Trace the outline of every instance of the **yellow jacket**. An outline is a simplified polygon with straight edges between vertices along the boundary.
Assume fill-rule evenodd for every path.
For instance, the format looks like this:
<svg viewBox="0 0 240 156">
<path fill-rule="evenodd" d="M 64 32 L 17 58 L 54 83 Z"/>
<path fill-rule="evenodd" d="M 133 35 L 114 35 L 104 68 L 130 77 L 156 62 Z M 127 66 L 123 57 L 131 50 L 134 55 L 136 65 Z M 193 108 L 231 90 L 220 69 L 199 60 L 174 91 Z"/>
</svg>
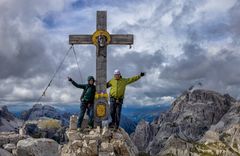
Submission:
<svg viewBox="0 0 240 156">
<path fill-rule="evenodd" d="M 134 76 L 130 78 L 121 78 L 118 80 L 117 80 L 114 78 L 110 80 L 107 84 L 107 87 L 111 87 L 110 92 L 110 97 L 113 97 L 117 99 L 124 98 L 125 90 L 127 85 L 136 81 L 140 79 L 141 76 L 139 75 L 135 76 Z"/>
</svg>

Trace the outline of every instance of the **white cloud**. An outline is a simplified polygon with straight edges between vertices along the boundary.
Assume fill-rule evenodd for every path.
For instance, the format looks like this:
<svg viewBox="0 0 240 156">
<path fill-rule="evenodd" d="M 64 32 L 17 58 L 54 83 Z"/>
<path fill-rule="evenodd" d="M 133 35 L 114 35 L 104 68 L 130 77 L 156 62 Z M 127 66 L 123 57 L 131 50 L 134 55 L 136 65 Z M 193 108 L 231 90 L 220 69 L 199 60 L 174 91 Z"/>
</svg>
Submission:
<svg viewBox="0 0 240 156">
<path fill-rule="evenodd" d="M 239 45 L 233 37 L 234 33 L 229 31 L 228 28 L 231 24 L 229 19 L 238 16 L 228 11 L 235 6 L 236 0 L 221 0 L 199 1 L 191 2 L 186 0 L 170 1 L 160 1 L 156 0 L 150 1 L 129 1 L 125 3 L 119 2 L 118 4 L 111 1 L 105 3 L 84 1 L 82 6 L 75 8 L 72 7 L 73 0 L 31 1 L 2 0 L 0 3 L 0 32 L 0 59 L 1 63 L 0 86 L 1 99 L 5 98 L 17 101 L 25 101 L 37 99 L 45 88 L 57 66 L 68 48 L 68 34 L 93 33 L 96 25 L 95 16 L 97 10 L 108 10 L 108 30 L 112 33 L 133 33 L 135 37 L 133 48 L 131 49 L 127 46 L 112 46 L 108 48 L 108 58 L 111 59 L 108 63 L 108 71 L 112 72 L 113 68 L 119 68 L 123 69 L 125 76 L 131 76 L 145 70 L 147 75 L 127 89 L 125 103 L 128 104 L 159 104 L 171 102 L 178 94 L 186 89 L 193 83 L 204 77 L 205 83 L 211 88 L 222 92 L 226 91 L 238 98 L 239 84 L 235 77 L 237 74 L 232 75 L 230 80 L 220 73 L 222 69 L 216 68 L 214 73 L 205 72 L 211 64 L 217 65 L 217 61 L 225 62 L 227 56 L 217 57 L 224 49 L 235 53 L 239 53 Z M 81 90 L 75 88 L 68 83 L 66 77 L 70 76 L 81 82 L 75 60 L 71 52 L 63 65 L 62 70 L 57 75 L 43 100 L 53 102 L 78 102 Z M 95 74 L 95 46 L 75 46 L 79 60 L 84 82 L 87 76 Z M 201 57 L 194 57 L 194 54 L 199 52 L 193 48 L 191 52 L 193 55 L 187 55 L 184 46 L 187 44 L 195 44 L 204 50 L 204 56 L 208 57 L 209 62 L 201 63 Z M 221 66 L 226 72 L 231 70 L 233 65 L 238 65 L 237 60 L 227 63 L 227 66 Z M 167 69 L 173 73 L 168 73 L 167 78 L 161 74 L 165 74 Z M 108 73 L 108 79 L 112 77 L 112 73 Z M 230 82 L 235 84 L 235 86 L 229 86 Z M 185 65 L 182 61 L 187 57 L 191 59 L 185 59 Z M 216 57 L 223 60 L 215 60 Z M 185 66 L 183 65 L 193 66 L 195 68 Z M 193 65 L 199 63 L 198 67 Z M 89 2 L 89 5 L 83 5 Z M 237 73 L 235 68 L 233 71 Z M 197 70 L 199 73 L 195 74 Z"/>
</svg>

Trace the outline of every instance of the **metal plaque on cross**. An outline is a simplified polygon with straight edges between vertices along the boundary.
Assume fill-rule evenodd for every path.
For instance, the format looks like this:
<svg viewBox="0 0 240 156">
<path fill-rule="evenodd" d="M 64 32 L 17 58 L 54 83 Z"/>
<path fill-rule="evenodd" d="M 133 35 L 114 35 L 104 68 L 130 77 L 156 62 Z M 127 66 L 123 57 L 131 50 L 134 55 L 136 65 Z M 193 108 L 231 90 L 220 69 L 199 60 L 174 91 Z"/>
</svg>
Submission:
<svg viewBox="0 0 240 156">
<path fill-rule="evenodd" d="M 102 120 L 107 120 L 109 113 L 108 98 L 106 85 L 107 81 L 107 45 L 111 44 L 124 45 L 130 45 L 130 47 L 133 43 L 133 35 L 131 34 L 110 34 L 107 30 L 107 11 L 97 11 L 96 24 L 96 30 L 93 34 L 87 35 L 89 34 L 75 35 L 69 35 L 69 44 L 73 45 L 74 44 L 94 44 L 96 47 L 96 91 L 94 109 L 94 119 L 96 124 L 97 122 L 97 125 L 101 125 Z"/>
</svg>

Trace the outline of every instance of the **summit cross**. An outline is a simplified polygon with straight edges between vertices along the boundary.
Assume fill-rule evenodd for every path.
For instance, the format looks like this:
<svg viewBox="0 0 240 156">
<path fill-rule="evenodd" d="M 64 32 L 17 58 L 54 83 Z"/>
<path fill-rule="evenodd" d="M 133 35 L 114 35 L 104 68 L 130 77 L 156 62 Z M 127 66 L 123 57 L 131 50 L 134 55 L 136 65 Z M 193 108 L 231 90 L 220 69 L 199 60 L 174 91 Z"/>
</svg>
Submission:
<svg viewBox="0 0 240 156">
<path fill-rule="evenodd" d="M 107 80 L 107 45 L 115 44 L 116 45 L 127 45 L 131 46 L 133 43 L 133 35 L 131 34 L 110 34 L 107 30 L 107 11 L 97 11 L 96 24 L 96 31 L 92 34 L 70 35 L 69 36 L 69 44 L 73 45 L 76 44 L 94 44 L 96 47 L 96 91 L 94 109 L 94 118 L 95 122 L 98 126 L 102 126 L 102 121 L 107 119 L 109 110 L 108 104 L 108 100 L 106 84 Z"/>
</svg>

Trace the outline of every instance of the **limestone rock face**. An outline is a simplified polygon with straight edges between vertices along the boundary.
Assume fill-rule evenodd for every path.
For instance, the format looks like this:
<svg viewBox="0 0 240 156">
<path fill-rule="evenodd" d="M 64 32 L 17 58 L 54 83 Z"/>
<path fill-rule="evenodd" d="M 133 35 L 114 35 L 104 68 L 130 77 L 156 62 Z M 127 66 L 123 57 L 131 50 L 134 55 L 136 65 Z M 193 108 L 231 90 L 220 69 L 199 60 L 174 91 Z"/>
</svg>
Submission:
<svg viewBox="0 0 240 156">
<path fill-rule="evenodd" d="M 139 150 L 140 151 L 145 151 L 145 150 L 147 147 L 149 143 L 153 138 L 154 137 L 153 135 L 154 131 L 153 133 L 153 128 L 150 123 L 143 120 L 141 121 L 140 121 L 136 128 L 135 133 L 132 134 L 131 137 L 132 140 L 135 144 Z"/>
<path fill-rule="evenodd" d="M 136 144 L 140 151 L 146 149 L 145 152 L 151 155 L 163 155 L 167 153 L 172 154 L 181 155 L 187 155 L 189 152 L 189 150 L 194 148 L 193 143 L 197 143 L 200 139 L 204 137 L 205 133 L 209 130 L 212 125 L 218 125 L 217 127 L 219 128 L 227 126 L 220 121 L 225 115 L 234 105 L 237 101 L 228 95 L 222 95 L 213 91 L 197 89 L 197 90 L 186 91 L 179 97 L 174 101 L 169 111 L 163 114 L 156 120 L 148 125 L 147 124 L 139 123 L 138 127 L 133 135 L 132 135 L 134 143 Z M 236 117 L 235 123 L 240 120 Z M 225 120 L 228 120 L 228 117 L 225 117 Z M 140 143 L 139 141 L 144 141 Z M 223 121 L 224 123 L 228 122 Z"/>
<path fill-rule="evenodd" d="M 205 134 L 202 138 L 194 148 L 195 149 L 195 153 L 200 153 L 200 151 L 205 154 L 208 153 L 218 155 L 222 154 L 223 155 L 227 155 L 231 156 L 240 155 L 240 102 L 236 102 L 229 110 L 221 119 L 216 125 L 211 126 L 211 127 Z"/>
<path fill-rule="evenodd" d="M 37 139 L 27 138 L 29 139 L 22 140 L 17 143 L 17 147 L 16 154 L 18 156 L 60 156 L 59 148 L 59 144 L 53 140 L 49 139 L 41 138 L 42 139 Z"/>
<path fill-rule="evenodd" d="M 138 151 L 136 147 L 131 140 L 127 133 L 122 129 L 115 131 L 105 128 L 101 129 L 84 130 L 82 133 L 72 130 L 67 131 L 67 135 L 69 138 L 69 143 L 63 146 L 61 154 L 61 156 L 95 156 L 99 155 L 110 156 L 134 156 L 138 154 Z"/>
<path fill-rule="evenodd" d="M 182 140 L 180 139 L 182 138 L 177 137 L 171 140 L 173 140 L 174 144 L 169 144 L 169 138 L 168 140 L 164 147 L 159 154 L 160 155 L 164 155 L 168 154 L 175 155 L 180 155 L 184 153 L 184 155 L 194 155 L 198 156 L 205 155 L 211 155 L 236 156 L 240 155 L 240 111 L 240 103 L 236 102 L 220 120 L 217 124 L 211 126 L 211 128 L 207 131 L 205 133 L 201 139 L 195 142 L 190 142 L 186 140 Z M 177 140 L 181 140 L 182 141 L 180 142 Z"/>
</svg>

